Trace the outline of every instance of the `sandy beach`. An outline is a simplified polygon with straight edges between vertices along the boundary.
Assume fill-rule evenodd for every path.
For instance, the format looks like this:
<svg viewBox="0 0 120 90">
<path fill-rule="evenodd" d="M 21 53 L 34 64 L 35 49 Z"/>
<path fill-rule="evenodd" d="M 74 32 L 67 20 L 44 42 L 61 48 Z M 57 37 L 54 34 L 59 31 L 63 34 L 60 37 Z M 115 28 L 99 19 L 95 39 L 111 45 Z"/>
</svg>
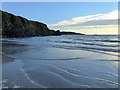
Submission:
<svg viewBox="0 0 120 90">
<path fill-rule="evenodd" d="M 3 42 L 3 87 L 6 88 L 8 87 L 13 88 L 117 88 L 119 84 L 118 81 L 118 58 L 117 54 L 109 53 L 87 50 L 75 50 L 67 48 L 61 48 L 63 44 L 64 43 L 61 43 L 60 47 L 55 43 L 51 42 L 51 40 L 55 42 L 56 38 L 56 37 L 38 37 L 34 38 L 30 38 L 13 40 L 9 40 L 9 42 Z M 64 37 L 62 35 L 61 37 L 57 37 L 57 41 L 62 38 Z M 40 41 L 38 39 L 43 40 L 42 43 L 36 41 Z M 31 41 L 34 40 L 34 43 Z M 68 45 L 67 42 L 66 45 Z"/>
</svg>

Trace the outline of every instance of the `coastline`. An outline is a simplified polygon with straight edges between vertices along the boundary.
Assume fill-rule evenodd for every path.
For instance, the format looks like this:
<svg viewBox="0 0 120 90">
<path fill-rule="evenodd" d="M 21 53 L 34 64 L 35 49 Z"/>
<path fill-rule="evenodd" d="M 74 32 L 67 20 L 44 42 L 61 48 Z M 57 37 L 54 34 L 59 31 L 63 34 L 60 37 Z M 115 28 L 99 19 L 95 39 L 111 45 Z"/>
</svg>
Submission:
<svg viewBox="0 0 120 90">
<path fill-rule="evenodd" d="M 111 61 L 117 59 L 117 56 L 114 56 L 102 53 L 88 51 L 82 50 L 76 50 L 60 48 L 54 46 L 52 47 L 46 46 L 46 42 L 42 41 L 41 46 L 40 43 L 30 43 L 30 40 L 35 40 L 35 38 L 29 38 L 25 45 L 24 44 L 16 42 L 7 42 L 5 46 L 3 46 L 7 52 L 7 54 L 14 58 L 14 60 L 3 63 L 3 79 L 4 83 L 3 85 L 4 87 L 17 88 L 102 88 L 100 87 L 105 88 L 109 87 L 112 88 L 117 88 L 119 84 L 117 80 L 118 76 L 117 75 L 117 68 L 118 62 L 116 61 Z M 55 38 L 56 40 L 56 37 L 43 37 L 39 39 L 45 40 L 45 38 L 48 42 L 48 38 L 54 41 L 54 40 L 49 38 Z M 36 41 L 39 42 L 38 38 L 40 37 L 36 37 Z M 29 45 L 26 45 L 28 43 L 29 41 Z M 4 57 L 7 58 L 9 61 L 8 57 Z M 7 73 L 11 73 L 10 75 Z M 22 39 L 25 40 L 26 42 L 26 39 Z"/>
</svg>

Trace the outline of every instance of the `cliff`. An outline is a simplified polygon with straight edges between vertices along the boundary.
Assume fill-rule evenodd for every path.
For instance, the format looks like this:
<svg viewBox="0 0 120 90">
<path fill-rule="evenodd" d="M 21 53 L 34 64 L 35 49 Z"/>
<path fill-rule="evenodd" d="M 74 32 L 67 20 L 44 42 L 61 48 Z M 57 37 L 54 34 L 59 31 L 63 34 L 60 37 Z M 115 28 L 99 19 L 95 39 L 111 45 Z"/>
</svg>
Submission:
<svg viewBox="0 0 120 90">
<path fill-rule="evenodd" d="M 46 24 L 40 22 L 28 20 L 27 19 L 20 16 L 16 16 L 10 13 L 4 12 L 5 11 L 0 11 L 1 14 L 2 12 L 2 28 L 1 26 L 2 30 L 1 28 L 2 32 L 2 37 L 9 38 L 15 37 L 13 38 L 22 37 L 27 37 L 38 36 L 42 36 L 57 35 L 61 35 L 60 31 L 56 31 L 52 30 L 49 29 Z"/>
</svg>

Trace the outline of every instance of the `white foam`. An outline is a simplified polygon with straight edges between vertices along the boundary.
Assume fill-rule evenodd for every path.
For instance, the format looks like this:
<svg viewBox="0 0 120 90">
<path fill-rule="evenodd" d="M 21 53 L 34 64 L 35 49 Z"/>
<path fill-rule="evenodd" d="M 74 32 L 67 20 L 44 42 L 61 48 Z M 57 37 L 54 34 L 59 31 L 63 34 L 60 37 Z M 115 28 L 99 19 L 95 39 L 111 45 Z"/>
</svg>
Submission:
<svg viewBox="0 0 120 90">
<path fill-rule="evenodd" d="M 65 70 L 53 65 L 50 65 L 53 67 L 60 70 L 69 74 L 77 77 L 78 76 L 80 75 L 78 75 L 73 73 L 66 70 Z"/>
<path fill-rule="evenodd" d="M 2 88 L 9 88 L 6 86 L 4 86 L 4 83 L 8 83 L 6 82 L 9 80 L 5 79 L 2 81 L 0 81 L 0 86 L 2 86 Z"/>
<path fill-rule="evenodd" d="M 116 85 L 120 85 L 120 83 L 114 82 L 109 80 L 98 78 L 96 78 L 97 80 L 109 83 Z"/>
<path fill-rule="evenodd" d="M 14 88 L 19 88 L 21 87 L 15 84 L 13 87 Z"/>
<path fill-rule="evenodd" d="M 48 88 L 45 86 L 43 86 L 37 83 L 29 77 L 29 76 L 24 70 L 22 67 L 23 67 L 23 63 L 20 68 L 20 69 L 24 74 L 27 79 L 33 84 L 41 88 Z"/>
</svg>

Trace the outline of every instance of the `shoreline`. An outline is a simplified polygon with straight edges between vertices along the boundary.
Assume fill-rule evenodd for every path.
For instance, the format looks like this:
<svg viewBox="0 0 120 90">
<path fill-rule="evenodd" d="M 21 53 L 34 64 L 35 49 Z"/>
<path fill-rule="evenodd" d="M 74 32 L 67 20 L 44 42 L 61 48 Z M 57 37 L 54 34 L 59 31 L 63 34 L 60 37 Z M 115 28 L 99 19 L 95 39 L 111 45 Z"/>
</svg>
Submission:
<svg viewBox="0 0 120 90">
<path fill-rule="evenodd" d="M 69 41 L 64 36 L 62 37 L 48 37 L 42 38 L 39 37 L 35 38 L 23 39 L 15 40 L 19 42 L 4 42 L 3 40 L 3 53 L 4 53 L 11 56 L 10 57 L 4 56 L 6 59 L 5 63 L 3 63 L 3 81 L 6 81 L 3 86 L 5 87 L 16 88 L 14 87 L 21 88 L 40 88 L 44 87 L 53 88 L 105 88 L 109 87 L 113 88 L 117 88 L 119 84 L 118 81 L 118 74 L 117 70 L 118 66 L 118 62 L 116 61 L 117 57 L 118 56 L 114 56 L 103 53 L 89 51 L 82 49 L 77 50 L 73 50 L 73 48 L 68 49 L 70 48 L 65 47 L 64 45 L 70 45 L 73 47 L 73 45 L 76 46 L 76 44 L 65 43 L 55 43 L 60 39 L 60 42 L 67 40 L 65 41 Z M 64 46 L 63 48 L 62 45 Z M 14 58 L 9 58 L 12 57 Z"/>
</svg>

